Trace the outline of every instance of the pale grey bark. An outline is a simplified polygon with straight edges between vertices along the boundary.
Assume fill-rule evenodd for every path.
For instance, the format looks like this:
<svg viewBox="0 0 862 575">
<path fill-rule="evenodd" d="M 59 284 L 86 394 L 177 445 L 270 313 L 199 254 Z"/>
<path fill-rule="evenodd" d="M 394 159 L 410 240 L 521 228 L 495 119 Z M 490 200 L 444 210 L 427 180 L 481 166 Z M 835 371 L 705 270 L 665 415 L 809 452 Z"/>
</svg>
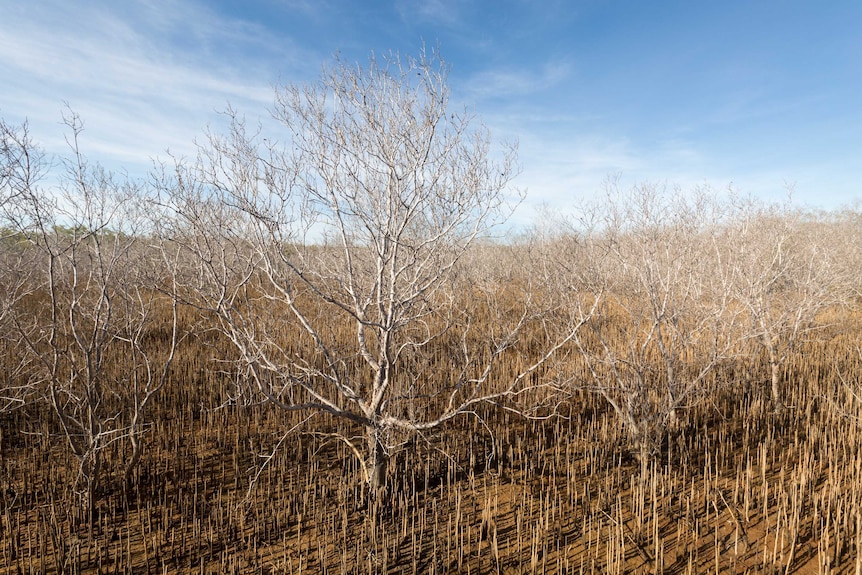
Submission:
<svg viewBox="0 0 862 575">
<path fill-rule="evenodd" d="M 776 409 L 785 408 L 785 402 L 782 391 L 782 373 L 789 357 L 807 337 L 821 327 L 817 315 L 831 306 L 845 304 L 850 293 L 846 269 L 836 257 L 846 239 L 835 235 L 837 228 L 828 221 L 816 221 L 789 203 L 764 203 L 751 200 L 738 200 L 733 218 L 726 227 L 721 246 L 722 256 L 721 266 L 732 279 L 733 298 L 746 313 L 749 325 L 746 336 L 764 351 L 769 366 L 768 385 L 771 399 Z"/>
<path fill-rule="evenodd" d="M 147 408 L 165 383 L 177 341 L 177 319 L 174 307 L 172 341 L 158 353 L 143 344 L 153 325 L 153 310 L 167 300 L 159 295 L 157 285 L 143 281 L 145 274 L 154 274 L 153 260 L 146 255 L 143 199 L 140 187 L 87 162 L 78 145 L 83 128 L 80 118 L 71 111 L 64 116 L 71 155 L 53 161 L 62 171 L 48 185 L 41 180 L 52 164 L 28 138 L 5 139 L 4 154 L 17 160 L 4 163 L 3 183 L 12 190 L 3 209 L 14 244 L 3 248 L 6 262 L 21 250 L 29 263 L 26 277 L 14 289 L 17 299 L 11 301 L 8 338 L 15 340 L 26 369 L 22 376 L 45 399 L 58 420 L 65 441 L 79 466 L 77 485 L 92 514 L 103 465 L 103 450 L 114 442 L 129 441 L 132 450 L 124 471 L 127 479 L 139 459 Z M 29 304 L 19 295 L 32 295 Z"/>
<path fill-rule="evenodd" d="M 583 210 L 584 217 L 572 226 L 572 235 L 580 238 L 577 253 L 583 263 L 571 266 L 593 270 L 582 281 L 582 289 L 604 295 L 598 312 L 574 338 L 589 376 L 587 381 L 573 380 L 573 384 L 595 392 L 607 401 L 629 434 L 634 453 L 645 463 L 657 452 L 667 429 L 675 423 L 679 410 L 693 406 L 705 396 L 716 368 L 737 354 L 739 314 L 731 307 L 729 278 L 715 271 L 715 241 L 724 217 L 721 204 L 701 192 L 689 194 L 646 183 L 624 191 L 612 180 L 606 196 Z"/>
<path fill-rule="evenodd" d="M 477 404 L 508 399 L 528 385 L 528 376 L 572 335 L 564 334 L 508 381 L 491 382 L 491 372 L 505 354 L 514 352 L 521 330 L 543 318 L 526 296 L 491 333 L 477 334 L 475 301 L 494 306 L 494 287 L 461 284 L 460 263 L 497 225 L 504 222 L 521 196 L 508 185 L 517 169 L 514 146 L 495 153 L 487 130 L 466 111 L 450 108 L 446 67 L 438 58 L 423 53 L 418 59 L 397 57 L 373 58 L 365 69 L 337 61 L 313 84 L 278 87 L 274 114 L 289 139 L 283 148 L 231 112 L 232 128 L 226 135 L 209 135 L 195 162 L 162 166 L 157 179 L 173 218 L 163 230 L 195 262 L 200 274 L 183 279 L 190 299 L 216 316 L 221 330 L 233 344 L 258 392 L 272 403 L 286 410 L 321 410 L 351 421 L 365 430 L 365 445 L 343 438 L 364 461 L 366 479 L 372 486 L 382 484 L 386 458 L 412 433 L 432 429 L 462 415 L 474 414 Z M 444 385 L 431 385 L 421 367 L 444 338 L 455 338 L 448 368 L 458 377 Z M 287 333 L 304 348 L 301 354 L 286 349 L 282 338 Z M 334 317 L 352 334 L 347 349 L 334 322 Z M 476 298 L 466 300 L 458 293 L 475 289 Z"/>
</svg>

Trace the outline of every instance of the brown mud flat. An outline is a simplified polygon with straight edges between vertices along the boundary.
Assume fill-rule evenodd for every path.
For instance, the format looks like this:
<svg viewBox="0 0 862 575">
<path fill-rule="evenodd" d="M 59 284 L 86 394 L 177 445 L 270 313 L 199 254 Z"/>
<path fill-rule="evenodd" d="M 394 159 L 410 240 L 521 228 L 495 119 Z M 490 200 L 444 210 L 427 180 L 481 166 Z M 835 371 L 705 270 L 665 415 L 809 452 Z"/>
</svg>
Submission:
<svg viewBox="0 0 862 575">
<path fill-rule="evenodd" d="M 357 464 L 344 444 L 319 433 L 322 428 L 348 435 L 353 431 L 323 417 L 288 436 L 249 491 L 250 479 L 296 417 L 268 407 L 206 409 L 208 399 L 182 389 L 171 390 L 147 435 L 149 445 L 130 489 L 125 493 L 117 477 L 104 477 L 91 523 L 75 490 L 75 466 L 38 411 L 17 411 L 4 420 L 0 514 L 0 573 L 817 573 L 858 573 L 862 566 L 862 468 L 858 404 L 825 376 L 820 383 L 788 389 L 789 407 L 777 415 L 768 409 L 757 388 L 723 395 L 682 416 L 653 461 L 644 465 L 630 457 L 620 427 L 591 395 L 571 397 L 568 414 L 544 421 L 526 421 L 513 415 L 488 412 L 483 422 L 464 418 L 437 437 L 418 439 L 392 459 L 387 490 L 369 501 Z M 786 379 L 804 382 L 802 364 Z M 125 457 L 120 445 L 108 458 Z"/>
</svg>

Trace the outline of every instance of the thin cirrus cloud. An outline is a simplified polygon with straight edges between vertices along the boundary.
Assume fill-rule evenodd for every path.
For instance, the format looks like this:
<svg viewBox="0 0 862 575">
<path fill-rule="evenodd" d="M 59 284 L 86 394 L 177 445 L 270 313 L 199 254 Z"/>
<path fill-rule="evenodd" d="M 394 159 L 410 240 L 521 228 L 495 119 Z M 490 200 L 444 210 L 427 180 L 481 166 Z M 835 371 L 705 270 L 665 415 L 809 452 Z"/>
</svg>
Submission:
<svg viewBox="0 0 862 575">
<path fill-rule="evenodd" d="M 230 44 L 238 51 L 262 47 L 264 31 L 237 27 L 201 9 L 172 11 L 183 5 L 161 3 L 133 4 L 136 10 L 112 12 L 110 5 L 86 2 L 76 4 L 47 2 L 36 4 L 30 12 L 11 10 L 5 24 L 0 26 L 0 73 L 9 80 L 0 99 L 0 113 L 8 122 L 28 121 L 36 139 L 51 153 L 63 154 L 67 133 L 58 125 L 67 107 L 84 120 L 83 149 L 112 169 L 126 169 L 139 175 L 145 172 L 150 160 L 169 149 L 184 155 L 192 152 L 193 140 L 207 123 L 218 122 L 218 113 L 232 103 L 260 114 L 273 99 L 267 68 L 229 58 L 220 59 L 213 51 Z M 177 44 L 179 35 L 190 45 L 186 49 Z"/>
<path fill-rule="evenodd" d="M 550 90 L 564 82 L 571 72 L 571 66 L 565 61 L 550 61 L 543 64 L 538 70 L 528 69 L 514 69 L 504 66 L 478 72 L 471 77 L 466 87 L 467 96 L 481 101 L 500 98 L 509 100 L 515 97 L 522 97 L 535 93 Z"/>
<path fill-rule="evenodd" d="M 527 222 L 534 207 L 549 204 L 563 209 L 599 191 L 608 174 L 622 174 L 622 182 L 657 181 L 689 187 L 707 182 L 720 189 L 732 183 L 742 192 L 771 197 L 795 182 L 800 201 L 829 208 L 860 198 L 862 116 L 857 102 L 862 74 L 858 57 L 862 44 L 853 24 L 862 13 L 854 2 L 806 5 L 766 0 L 755 5 L 739 0 L 709 6 L 677 0 L 624 7 L 594 0 L 544 3 L 540 9 L 522 0 L 372 0 L 360 3 L 343 0 L 249 0 L 243 3 L 191 0 L 102 0 L 15 2 L 0 0 L 0 117 L 13 124 L 28 118 L 32 133 L 49 152 L 61 154 L 65 146 L 61 115 L 66 104 L 84 119 L 83 150 L 105 166 L 144 174 L 155 156 L 194 154 L 194 142 L 208 125 L 219 126 L 228 104 L 251 120 L 267 121 L 273 83 L 311 81 L 336 52 L 344 62 L 366 63 L 370 53 L 416 54 L 420 46 L 439 47 L 451 70 L 452 105 L 475 110 L 497 139 L 519 140 L 522 171 L 515 184 L 529 193 L 516 218 Z"/>
<path fill-rule="evenodd" d="M 460 6 L 458 0 L 396 0 L 395 7 L 403 22 L 408 23 L 420 20 L 452 27 L 457 27 L 462 23 Z M 460 4 L 464 4 L 463 0 Z"/>
</svg>

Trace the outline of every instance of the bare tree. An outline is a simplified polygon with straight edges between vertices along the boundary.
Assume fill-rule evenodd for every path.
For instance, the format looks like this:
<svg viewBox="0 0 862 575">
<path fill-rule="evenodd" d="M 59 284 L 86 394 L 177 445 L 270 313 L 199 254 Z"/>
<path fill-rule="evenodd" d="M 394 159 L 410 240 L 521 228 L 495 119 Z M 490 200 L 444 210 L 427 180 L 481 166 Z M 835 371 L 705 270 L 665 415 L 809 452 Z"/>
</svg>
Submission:
<svg viewBox="0 0 862 575">
<path fill-rule="evenodd" d="M 838 277 L 838 286 L 843 298 L 849 303 L 858 305 L 862 300 L 862 277 L 859 272 L 862 268 L 862 201 L 832 213 L 824 214 L 823 218 L 830 222 L 828 237 L 821 237 L 821 242 L 827 242 L 834 266 L 834 270 Z"/>
<path fill-rule="evenodd" d="M 643 463 L 652 458 L 669 426 L 675 421 L 679 410 L 692 406 L 703 397 L 718 366 L 732 357 L 737 347 L 736 314 L 732 311 L 728 277 L 713 273 L 715 257 L 714 238 L 721 218 L 720 205 L 703 194 L 686 195 L 677 190 L 670 191 L 647 183 L 622 192 L 613 180 L 604 199 L 584 211 L 585 216 L 574 227 L 581 236 L 580 249 L 574 250 L 585 263 L 578 266 L 595 271 L 582 279 L 583 290 L 604 295 L 599 311 L 574 338 L 587 372 L 587 382 L 574 382 L 603 396 L 628 431 L 636 454 Z"/>
<path fill-rule="evenodd" d="M 543 315 L 534 310 L 530 285 L 469 284 L 458 265 L 477 242 L 508 217 L 512 208 L 509 182 L 515 171 L 515 150 L 509 147 L 495 161 L 488 133 L 469 113 L 450 110 L 446 68 L 438 58 L 422 55 L 419 59 L 371 58 L 368 68 L 354 67 L 337 60 L 314 84 L 283 86 L 277 90 L 274 114 L 291 138 L 286 152 L 232 114 L 232 128 L 227 136 L 210 135 L 194 164 L 180 162 L 157 177 L 176 218 L 164 233 L 196 260 L 197 276 L 183 278 L 189 298 L 216 316 L 221 330 L 236 347 L 250 379 L 267 400 L 284 409 L 322 411 L 352 422 L 363 431 L 364 438 L 339 436 L 361 461 L 365 479 L 372 488 L 383 486 L 388 459 L 407 434 L 427 431 L 461 415 L 474 413 L 479 404 L 514 397 L 528 385 L 528 376 L 572 334 L 548 340 L 537 358 L 519 355 L 518 336 L 528 329 L 542 330 Z"/>
<path fill-rule="evenodd" d="M 133 484 L 133 475 L 144 449 L 143 439 L 148 423 L 148 410 L 167 383 L 179 343 L 183 337 L 179 327 L 179 306 L 173 281 L 177 274 L 178 260 L 167 251 L 159 250 L 157 245 L 143 245 L 147 237 L 141 229 L 136 237 L 137 242 L 122 261 L 124 272 L 114 285 L 117 313 L 113 328 L 112 345 L 118 351 L 114 373 L 120 376 L 119 394 L 123 402 L 124 429 L 131 451 L 124 464 L 123 472 L 124 484 L 127 489 Z M 137 218 L 145 219 L 144 214 L 134 214 Z"/>
<path fill-rule="evenodd" d="M 783 408 L 781 388 L 782 368 L 799 343 L 820 327 L 817 321 L 818 314 L 829 306 L 845 301 L 846 284 L 841 280 L 842 268 L 835 259 L 833 251 L 844 243 L 831 238 L 829 223 L 809 221 L 802 212 L 788 204 L 765 204 L 749 200 L 739 200 L 736 215 L 728 227 L 723 243 L 723 264 L 733 277 L 733 298 L 746 310 L 750 323 L 749 337 L 764 350 L 770 369 L 769 379 L 772 400 L 777 409 Z"/>
<path fill-rule="evenodd" d="M 64 170 L 58 186 L 45 188 L 29 174 L 48 169 L 45 160 L 30 140 L 18 138 L 14 155 L 20 158 L 40 158 L 37 164 L 18 163 L 10 172 L 10 180 L 18 182 L 16 199 L 6 211 L 15 237 L 32 265 L 29 281 L 30 306 L 19 306 L 11 316 L 14 335 L 26 352 L 23 357 L 33 369 L 30 382 L 37 383 L 58 420 L 62 434 L 79 465 L 78 474 L 82 493 L 92 513 L 103 462 L 103 450 L 116 441 L 131 441 L 132 455 L 124 469 L 127 479 L 139 457 L 140 441 L 146 406 L 164 384 L 177 342 L 177 308 L 165 323 L 173 329 L 168 343 L 157 342 L 159 360 L 156 364 L 142 342 L 153 328 L 151 317 L 157 305 L 172 309 L 170 300 L 157 304 L 157 292 L 139 282 L 142 268 L 152 269 L 152 263 L 140 261 L 143 214 L 139 188 L 127 181 L 119 181 L 98 166 L 89 166 L 77 145 L 83 124 L 72 112 L 64 117 L 70 136 L 71 157 L 60 161 Z"/>
<path fill-rule="evenodd" d="M 22 407 L 35 389 L 28 357 L 21 351 L 20 340 L 16 335 L 14 327 L 17 322 L 30 334 L 36 328 L 35 323 L 18 318 L 24 301 L 34 293 L 32 277 L 35 269 L 31 261 L 31 255 L 24 237 L 15 230 L 15 221 L 19 218 L 24 206 L 24 196 L 33 183 L 41 177 L 42 155 L 38 153 L 30 138 L 27 125 L 12 126 L 0 119 L 0 349 L 4 350 L 0 378 L 0 414 Z"/>
<path fill-rule="evenodd" d="M 32 278 L 34 268 L 30 259 L 31 253 L 16 234 L 6 232 L 0 241 L 0 347 L 2 358 L 0 365 L 0 413 L 6 413 L 24 406 L 36 390 L 31 359 L 22 347 L 20 338 L 16 334 L 17 330 L 16 325 L 31 335 L 37 327 L 36 322 L 27 319 L 23 311 L 27 301 L 33 297 L 34 285 Z"/>
</svg>

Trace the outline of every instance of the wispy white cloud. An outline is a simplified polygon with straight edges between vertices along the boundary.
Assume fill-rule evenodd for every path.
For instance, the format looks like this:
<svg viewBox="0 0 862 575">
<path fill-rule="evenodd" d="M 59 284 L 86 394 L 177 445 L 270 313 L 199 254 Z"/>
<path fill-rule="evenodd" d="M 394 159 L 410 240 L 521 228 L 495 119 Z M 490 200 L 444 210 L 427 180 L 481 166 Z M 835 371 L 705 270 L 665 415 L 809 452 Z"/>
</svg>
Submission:
<svg viewBox="0 0 862 575">
<path fill-rule="evenodd" d="M 410 24 L 425 23 L 441 24 L 448 26 L 456 26 L 462 24 L 461 13 L 461 6 L 465 0 L 397 0 L 395 6 L 402 20 Z"/>
<path fill-rule="evenodd" d="M 10 9 L 0 25 L 0 74 L 8 80 L 0 97 L 0 114 L 9 121 L 29 119 L 33 133 L 50 152 L 63 153 L 63 131 L 57 126 L 65 102 L 85 120 L 84 149 L 110 167 L 121 164 L 131 171 L 143 171 L 151 158 L 169 147 L 182 153 L 190 152 L 193 139 L 207 123 L 220 121 L 217 113 L 230 103 L 252 114 L 265 114 L 272 97 L 271 82 L 277 78 L 272 64 L 278 53 L 302 53 L 289 50 L 287 41 L 274 38 L 264 29 L 242 21 L 225 19 L 194 3 L 155 0 L 110 6 L 95 2 L 40 2 L 26 8 Z M 292 65 L 288 57 L 282 64 Z"/>
<path fill-rule="evenodd" d="M 862 169 L 837 160 L 831 164 L 817 161 L 806 161 L 796 165 L 777 165 L 754 162 L 744 167 L 734 158 L 729 159 L 711 155 L 701 143 L 680 138 L 649 142 L 637 141 L 621 135 L 615 137 L 597 132 L 590 133 L 552 134 L 542 131 L 532 131 L 525 124 L 520 141 L 520 156 L 524 169 L 514 184 L 528 191 L 527 199 L 516 212 L 512 223 L 519 226 L 535 224 L 545 206 L 551 206 L 554 212 L 561 214 L 571 213 L 580 202 L 602 193 L 607 177 L 619 175 L 619 184 L 624 188 L 645 182 L 664 184 L 689 191 L 705 186 L 721 191 L 731 187 L 738 193 L 749 194 L 765 199 L 779 201 L 786 197 L 788 189 L 794 188 L 794 202 L 814 207 L 837 207 L 850 204 L 862 196 Z M 855 173 L 860 177 L 847 179 L 847 173 Z"/>
<path fill-rule="evenodd" d="M 548 61 L 538 69 L 516 68 L 503 67 L 485 70 L 472 76 L 465 84 L 465 93 L 472 99 L 481 100 L 496 98 L 510 99 L 514 97 L 520 97 L 548 90 L 563 83 L 571 75 L 572 67 L 568 61 Z"/>
<path fill-rule="evenodd" d="M 782 192 L 784 181 L 796 181 L 799 197 L 859 197 L 862 174 L 855 157 L 859 120 L 855 96 L 858 59 L 841 64 L 840 55 L 812 43 L 810 61 L 840 60 L 831 74 L 803 76 L 807 68 L 794 59 L 778 74 L 771 59 L 751 60 L 769 30 L 750 28 L 757 41 L 744 50 L 708 42 L 717 29 L 697 11 L 676 11 L 691 18 L 668 23 L 661 11 L 643 10 L 639 18 L 620 18 L 612 8 L 576 9 L 562 2 L 534 9 L 523 0 L 498 5 L 470 0 L 400 0 L 365 4 L 344 0 L 257 0 L 247 3 L 208 3 L 201 0 L 47 0 L 0 3 L 0 78 L 0 116 L 13 123 L 29 117 L 32 133 L 50 152 L 64 152 L 61 112 L 66 101 L 84 119 L 83 151 L 109 167 L 147 170 L 150 158 L 170 150 L 188 156 L 206 124 L 220 125 L 218 112 L 231 103 L 251 120 L 266 119 L 274 82 L 311 80 L 334 51 L 364 64 L 370 50 L 415 48 L 423 39 L 431 45 L 442 38 L 441 50 L 451 65 L 452 108 L 466 104 L 484 119 L 496 139 L 519 139 L 523 171 L 516 184 L 530 189 L 529 201 L 519 214 L 542 202 L 564 207 L 574 199 L 596 193 L 609 173 L 622 173 L 624 182 L 661 181 L 688 187 L 708 181 L 720 188 L 732 180 L 742 191 L 766 195 Z M 671 26 L 707 39 L 702 50 L 687 51 L 681 64 L 671 56 L 680 53 L 659 33 L 655 43 L 643 42 L 641 31 Z M 638 62 L 662 63 L 665 77 Z M 594 26 L 617 32 L 612 44 Z M 528 45 L 513 41 L 515 37 L 536 39 Z"/>
</svg>

